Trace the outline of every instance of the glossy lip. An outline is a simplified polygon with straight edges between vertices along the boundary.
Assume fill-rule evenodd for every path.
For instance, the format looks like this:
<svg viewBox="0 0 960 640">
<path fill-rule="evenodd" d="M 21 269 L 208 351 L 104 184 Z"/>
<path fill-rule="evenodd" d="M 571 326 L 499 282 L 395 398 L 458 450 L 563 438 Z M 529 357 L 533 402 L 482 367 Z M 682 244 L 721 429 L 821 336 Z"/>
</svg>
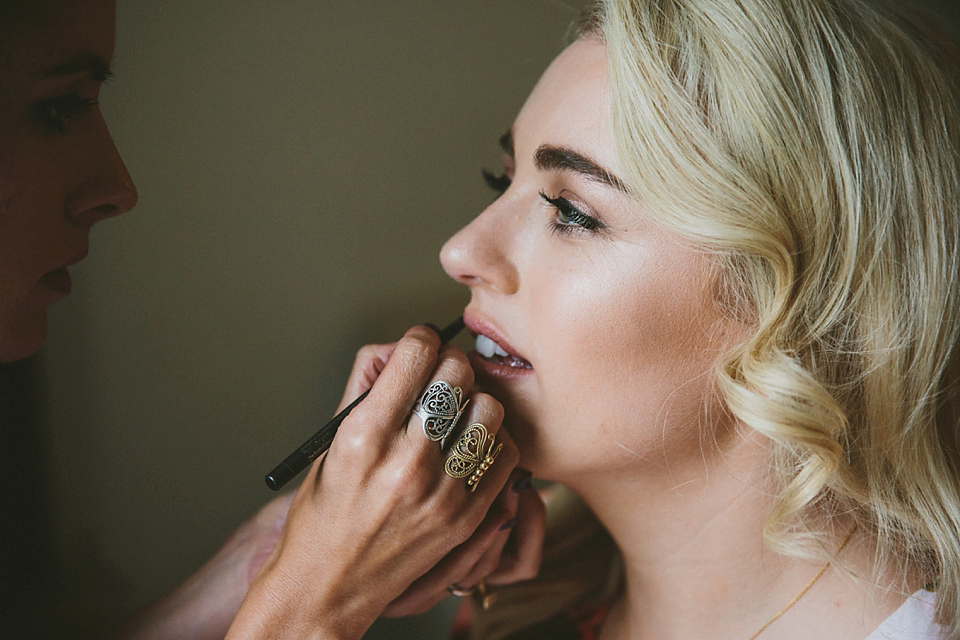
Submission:
<svg viewBox="0 0 960 640">
<path fill-rule="evenodd" d="M 516 379 L 532 375 L 535 370 L 531 362 L 531 368 L 520 368 L 496 363 L 488 360 L 474 350 L 467 354 L 470 361 L 475 370 L 500 379 Z M 467 328 L 474 335 L 483 335 L 494 341 L 511 356 L 530 362 L 514 348 L 504 336 L 502 332 L 485 319 L 471 313 L 464 313 L 464 321 Z"/>
</svg>

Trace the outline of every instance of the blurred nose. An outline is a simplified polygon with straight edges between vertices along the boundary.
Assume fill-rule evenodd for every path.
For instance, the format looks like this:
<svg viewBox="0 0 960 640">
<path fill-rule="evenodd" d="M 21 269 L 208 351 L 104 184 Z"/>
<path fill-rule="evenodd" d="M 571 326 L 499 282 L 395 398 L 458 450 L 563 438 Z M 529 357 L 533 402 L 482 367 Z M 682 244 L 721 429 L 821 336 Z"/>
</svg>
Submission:
<svg viewBox="0 0 960 640">
<path fill-rule="evenodd" d="M 441 251 L 440 258 L 445 271 L 454 279 L 472 288 L 487 288 L 499 293 L 512 294 L 517 292 L 520 282 L 517 265 L 512 255 L 515 247 L 515 221 L 510 214 L 508 203 L 502 198 L 495 202 L 470 223 L 447 241 Z"/>
<path fill-rule="evenodd" d="M 68 197 L 66 202 L 67 214 L 79 224 L 89 227 L 104 219 L 116 216 L 131 210 L 137 204 L 138 196 L 136 187 L 101 116 L 99 126 L 85 152 L 87 166 L 80 184 Z"/>
</svg>

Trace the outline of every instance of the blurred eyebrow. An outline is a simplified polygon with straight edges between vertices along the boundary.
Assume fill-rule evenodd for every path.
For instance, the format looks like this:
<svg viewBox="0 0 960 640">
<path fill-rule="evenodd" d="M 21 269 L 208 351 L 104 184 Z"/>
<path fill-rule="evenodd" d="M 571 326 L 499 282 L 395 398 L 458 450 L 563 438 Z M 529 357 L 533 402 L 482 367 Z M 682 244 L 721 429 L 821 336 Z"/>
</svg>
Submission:
<svg viewBox="0 0 960 640">
<path fill-rule="evenodd" d="M 546 145 L 540 145 L 535 154 L 534 161 L 537 168 L 544 170 L 570 171 L 584 176 L 589 179 L 609 186 L 629 196 L 629 192 L 624 182 L 590 158 L 571 149 Z"/>
<path fill-rule="evenodd" d="M 67 76 L 87 72 L 93 82 L 103 82 L 112 76 L 108 63 L 101 57 L 95 54 L 83 53 L 43 71 L 41 75 L 45 77 Z"/>
</svg>

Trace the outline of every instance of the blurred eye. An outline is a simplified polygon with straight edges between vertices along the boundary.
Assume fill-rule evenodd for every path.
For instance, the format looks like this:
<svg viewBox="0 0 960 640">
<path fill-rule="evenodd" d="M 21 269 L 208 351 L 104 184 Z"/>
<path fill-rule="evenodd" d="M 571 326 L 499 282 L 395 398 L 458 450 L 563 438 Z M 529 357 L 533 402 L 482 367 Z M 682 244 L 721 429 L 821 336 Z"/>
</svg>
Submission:
<svg viewBox="0 0 960 640">
<path fill-rule="evenodd" d="M 98 104 L 98 100 L 82 98 L 75 91 L 66 95 L 42 101 L 33 106 L 33 115 L 42 126 L 65 136 L 67 123 L 74 118 L 90 113 Z"/>
<path fill-rule="evenodd" d="M 509 187 L 512 181 L 510 177 L 505 173 L 498 176 L 484 169 L 482 172 L 486 184 L 493 190 L 502 195 Z"/>
</svg>

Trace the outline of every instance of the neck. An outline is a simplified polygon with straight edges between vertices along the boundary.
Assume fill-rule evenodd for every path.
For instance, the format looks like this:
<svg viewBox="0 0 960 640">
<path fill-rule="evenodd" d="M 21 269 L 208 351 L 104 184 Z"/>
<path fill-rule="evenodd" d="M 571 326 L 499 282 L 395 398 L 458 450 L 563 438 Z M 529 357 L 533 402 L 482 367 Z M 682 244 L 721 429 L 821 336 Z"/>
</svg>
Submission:
<svg viewBox="0 0 960 640">
<path fill-rule="evenodd" d="M 824 566 L 825 559 L 808 560 L 781 555 L 766 547 L 762 534 L 775 489 L 767 479 L 766 454 L 757 440 L 747 440 L 711 460 L 708 455 L 657 470 L 648 463 L 631 475 L 620 471 L 607 477 L 578 478 L 570 484 L 584 499 L 614 538 L 623 556 L 625 588 L 604 629 L 604 638 L 703 638 L 748 640 L 801 592 Z M 881 597 L 832 567 L 762 638 L 864 637 L 903 601 L 900 595 Z M 861 575 L 869 579 L 870 555 L 867 544 L 851 544 L 841 557 Z M 811 616 L 824 620 L 823 611 L 830 611 L 830 623 L 819 633 L 811 633 Z M 852 523 L 841 525 L 833 550 L 837 549 Z"/>
</svg>

